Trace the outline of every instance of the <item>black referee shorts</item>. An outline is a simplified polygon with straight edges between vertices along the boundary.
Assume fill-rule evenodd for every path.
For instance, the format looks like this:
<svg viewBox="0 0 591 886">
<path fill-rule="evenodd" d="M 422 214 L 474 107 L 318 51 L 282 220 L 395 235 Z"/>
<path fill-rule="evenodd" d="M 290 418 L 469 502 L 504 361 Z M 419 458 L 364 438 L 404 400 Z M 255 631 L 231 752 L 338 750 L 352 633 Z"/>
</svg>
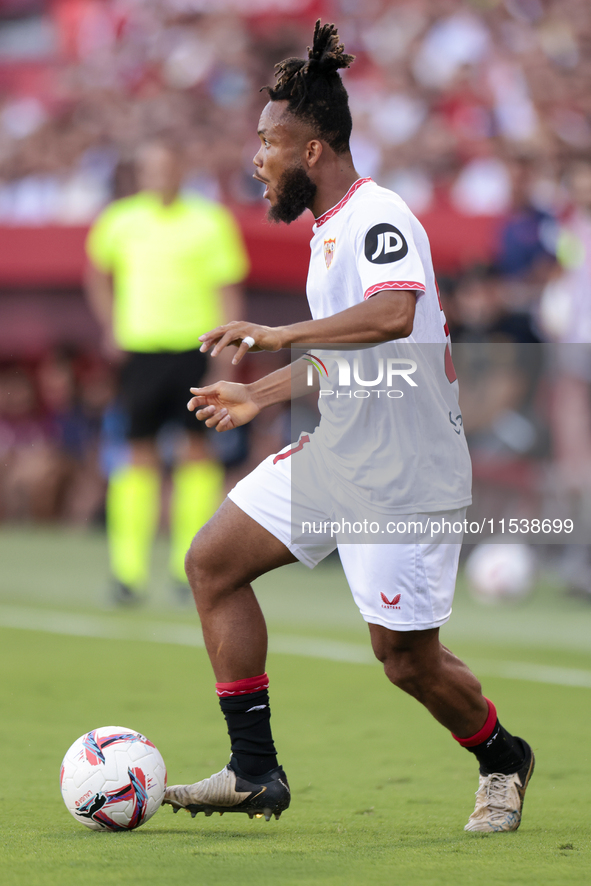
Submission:
<svg viewBox="0 0 591 886">
<path fill-rule="evenodd" d="M 193 432 L 204 432 L 205 425 L 196 419 L 194 412 L 187 411 L 187 403 L 191 396 L 190 387 L 199 386 L 206 371 L 207 363 L 205 355 L 196 349 L 191 351 L 179 352 L 131 353 L 122 370 L 120 381 L 120 401 L 128 417 L 127 437 L 132 440 L 154 437 L 165 423 L 174 422 Z"/>
</svg>

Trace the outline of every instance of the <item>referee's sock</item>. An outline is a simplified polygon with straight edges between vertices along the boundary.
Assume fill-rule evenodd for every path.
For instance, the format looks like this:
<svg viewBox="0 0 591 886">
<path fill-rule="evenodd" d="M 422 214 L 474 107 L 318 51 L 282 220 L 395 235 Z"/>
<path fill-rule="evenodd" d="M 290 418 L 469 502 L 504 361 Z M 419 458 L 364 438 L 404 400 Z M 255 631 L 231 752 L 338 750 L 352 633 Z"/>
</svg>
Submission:
<svg viewBox="0 0 591 886">
<path fill-rule="evenodd" d="M 490 700 L 486 699 L 489 708 L 489 712 L 484 725 L 475 735 L 467 738 L 461 738 L 453 736 L 459 744 L 475 755 L 479 762 L 481 775 L 489 775 L 493 773 L 512 774 L 518 771 L 524 762 L 524 755 L 523 746 L 520 739 L 509 733 L 499 722 L 494 704 Z"/>
<path fill-rule="evenodd" d="M 171 539 L 170 566 L 171 575 L 180 582 L 186 582 L 184 563 L 186 553 L 195 534 L 211 517 L 222 501 L 224 472 L 221 464 L 209 459 L 195 461 L 188 461 L 176 467 L 173 473 L 173 489 L 170 510 Z"/>
<path fill-rule="evenodd" d="M 151 467 L 130 464 L 117 469 L 110 475 L 106 503 L 107 534 L 108 538 L 111 569 L 114 578 L 129 588 L 142 590 L 147 583 L 151 548 L 157 525 L 160 500 L 160 477 L 157 470 Z"/>
<path fill-rule="evenodd" d="M 278 762 L 271 732 L 267 673 L 259 676 L 226 683 L 216 683 L 216 691 L 219 697 L 220 706 L 225 717 L 231 742 L 232 758 L 240 770 L 246 775 L 260 776 L 277 767 Z"/>
</svg>

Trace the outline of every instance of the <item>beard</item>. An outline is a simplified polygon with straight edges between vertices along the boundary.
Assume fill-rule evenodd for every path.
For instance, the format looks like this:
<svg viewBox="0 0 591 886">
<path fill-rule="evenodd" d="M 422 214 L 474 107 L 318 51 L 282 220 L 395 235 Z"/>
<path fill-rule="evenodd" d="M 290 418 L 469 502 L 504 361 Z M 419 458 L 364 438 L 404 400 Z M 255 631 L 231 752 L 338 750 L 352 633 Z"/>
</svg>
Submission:
<svg viewBox="0 0 591 886">
<path fill-rule="evenodd" d="M 278 181 L 276 203 L 269 208 L 267 216 L 270 222 L 283 222 L 288 224 L 294 221 L 303 213 L 305 209 L 310 208 L 317 191 L 317 186 L 308 175 L 302 166 L 298 165 L 283 172 Z"/>
</svg>

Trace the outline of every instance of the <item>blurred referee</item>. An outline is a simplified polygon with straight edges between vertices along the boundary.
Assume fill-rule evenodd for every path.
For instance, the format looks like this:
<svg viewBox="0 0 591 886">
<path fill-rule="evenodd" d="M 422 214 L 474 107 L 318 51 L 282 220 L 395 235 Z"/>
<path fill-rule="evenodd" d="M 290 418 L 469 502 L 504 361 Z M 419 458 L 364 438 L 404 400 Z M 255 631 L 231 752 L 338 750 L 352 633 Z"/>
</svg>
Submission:
<svg viewBox="0 0 591 886">
<path fill-rule="evenodd" d="M 160 468 L 156 434 L 169 421 L 182 425 L 186 431 L 176 459 L 170 517 L 171 533 L 170 570 L 174 583 L 185 587 L 184 556 L 195 533 L 215 511 L 222 498 L 223 469 L 209 454 L 202 426 L 186 408 L 189 387 L 204 377 L 207 358 L 199 352 L 199 335 L 240 315 L 241 293 L 239 285 L 248 271 L 248 262 L 238 228 L 228 209 L 200 197 L 180 195 L 183 172 L 182 156 L 174 144 L 162 139 L 145 144 L 138 154 L 136 165 L 139 192 L 109 205 L 94 223 L 86 243 L 88 259 L 87 290 L 90 305 L 102 328 L 107 352 L 125 352 L 121 375 L 121 402 L 127 414 L 127 434 L 130 446 L 129 462 L 110 475 L 107 499 L 107 530 L 116 601 L 129 604 L 143 599 L 148 577 L 151 546 L 158 523 L 160 496 Z"/>
</svg>

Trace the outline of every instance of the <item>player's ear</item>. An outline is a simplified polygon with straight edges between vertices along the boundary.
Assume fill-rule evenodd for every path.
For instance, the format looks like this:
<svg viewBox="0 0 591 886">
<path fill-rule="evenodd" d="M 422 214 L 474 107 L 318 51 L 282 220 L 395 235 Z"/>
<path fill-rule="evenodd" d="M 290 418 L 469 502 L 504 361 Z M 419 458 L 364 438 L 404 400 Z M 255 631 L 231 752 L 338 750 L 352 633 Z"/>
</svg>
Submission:
<svg viewBox="0 0 591 886">
<path fill-rule="evenodd" d="M 322 142 L 316 139 L 313 139 L 308 142 L 305 149 L 305 160 L 309 168 L 314 167 L 318 162 L 323 150 Z"/>
</svg>

